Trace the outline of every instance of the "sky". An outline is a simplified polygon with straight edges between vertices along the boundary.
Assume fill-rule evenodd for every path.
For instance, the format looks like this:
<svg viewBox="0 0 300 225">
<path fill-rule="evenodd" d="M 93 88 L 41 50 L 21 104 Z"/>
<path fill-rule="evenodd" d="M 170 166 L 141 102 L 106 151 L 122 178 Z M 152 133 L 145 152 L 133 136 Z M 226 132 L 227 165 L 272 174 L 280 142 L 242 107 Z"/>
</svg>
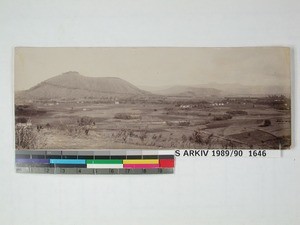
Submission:
<svg viewBox="0 0 300 225">
<path fill-rule="evenodd" d="M 245 85 L 279 85 L 290 86 L 290 53 L 289 48 L 277 47 L 256 47 L 234 48 L 133 48 L 87 48 L 89 47 L 73 48 L 19 47 L 15 49 L 15 90 L 26 90 L 45 80 L 69 71 L 76 71 L 85 76 L 94 77 L 119 77 L 137 86 L 148 86 L 152 87 L 180 85 L 193 85 L 213 83 L 237 83 Z"/>
</svg>

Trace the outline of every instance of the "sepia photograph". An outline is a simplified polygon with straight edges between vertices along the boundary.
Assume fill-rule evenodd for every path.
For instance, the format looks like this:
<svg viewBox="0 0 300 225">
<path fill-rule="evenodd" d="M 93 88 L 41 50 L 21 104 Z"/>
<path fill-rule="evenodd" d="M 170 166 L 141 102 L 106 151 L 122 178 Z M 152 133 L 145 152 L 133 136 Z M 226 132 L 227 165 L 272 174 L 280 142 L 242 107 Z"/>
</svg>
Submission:
<svg viewBox="0 0 300 225">
<path fill-rule="evenodd" d="M 14 79 L 15 135 L 15 150 L 32 149 L 238 149 L 289 149 L 291 145 L 291 92 L 290 49 L 283 47 L 237 47 L 233 48 L 169 47 L 117 47 L 106 48 L 86 47 L 16 47 L 15 52 Z"/>
</svg>

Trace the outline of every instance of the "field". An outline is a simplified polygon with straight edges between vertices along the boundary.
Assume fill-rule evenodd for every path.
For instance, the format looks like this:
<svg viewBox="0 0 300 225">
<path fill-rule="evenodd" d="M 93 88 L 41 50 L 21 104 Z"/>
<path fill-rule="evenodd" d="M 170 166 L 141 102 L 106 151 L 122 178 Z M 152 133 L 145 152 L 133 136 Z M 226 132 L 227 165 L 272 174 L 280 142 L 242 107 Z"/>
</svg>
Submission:
<svg viewBox="0 0 300 225">
<path fill-rule="evenodd" d="M 226 101 L 222 99 L 215 99 L 208 101 L 191 101 L 187 99 L 175 100 L 170 98 L 162 101 L 152 101 L 152 103 L 141 101 L 100 102 L 90 101 L 38 101 L 16 105 L 16 149 L 23 149 L 29 148 L 42 149 L 164 149 L 205 148 L 234 148 L 247 149 L 251 148 L 260 149 L 270 149 L 289 148 L 291 140 L 291 118 L 289 109 L 279 109 L 267 103 L 256 104 L 258 100 L 250 102 L 243 99 L 238 101 Z"/>
</svg>

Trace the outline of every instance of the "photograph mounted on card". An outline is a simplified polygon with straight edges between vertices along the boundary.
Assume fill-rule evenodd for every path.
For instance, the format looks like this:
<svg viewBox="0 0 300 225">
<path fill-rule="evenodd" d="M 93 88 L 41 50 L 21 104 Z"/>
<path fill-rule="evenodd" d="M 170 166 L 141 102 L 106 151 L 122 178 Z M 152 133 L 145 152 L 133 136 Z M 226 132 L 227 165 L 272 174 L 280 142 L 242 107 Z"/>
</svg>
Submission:
<svg viewBox="0 0 300 225">
<path fill-rule="evenodd" d="M 118 48 L 74 47 L 70 48 L 30 47 L 16 47 L 15 52 L 15 146 L 17 150 L 30 149 L 160 149 L 289 149 L 291 144 L 291 90 L 290 49 L 282 47 L 202 48 L 198 47 L 180 48 L 147 47 L 135 48 L 128 47 Z"/>
</svg>

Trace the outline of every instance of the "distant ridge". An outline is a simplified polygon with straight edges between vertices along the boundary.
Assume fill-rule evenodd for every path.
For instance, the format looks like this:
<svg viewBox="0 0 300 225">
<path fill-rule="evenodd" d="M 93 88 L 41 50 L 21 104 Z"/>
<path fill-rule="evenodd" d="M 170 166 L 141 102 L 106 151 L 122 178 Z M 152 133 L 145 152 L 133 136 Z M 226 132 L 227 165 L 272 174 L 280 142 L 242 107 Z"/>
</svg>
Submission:
<svg viewBox="0 0 300 225">
<path fill-rule="evenodd" d="M 234 97 L 243 96 L 260 96 L 277 95 L 284 94 L 282 95 L 290 96 L 290 87 L 287 86 L 283 84 L 284 85 L 245 85 L 237 83 L 210 83 L 208 84 L 198 85 L 195 87 L 208 87 L 220 90 L 224 95 L 229 96 L 236 96 Z"/>
<path fill-rule="evenodd" d="M 228 97 L 232 96 L 237 97 L 243 97 L 247 96 L 252 97 L 258 96 L 257 97 L 263 96 L 274 95 L 280 95 L 282 94 L 290 98 L 291 91 L 289 86 L 283 85 L 282 86 L 276 85 L 257 85 L 253 86 L 249 85 L 245 85 L 237 83 L 207 83 L 209 84 L 204 84 L 185 86 L 181 85 L 165 87 L 161 87 L 141 86 L 144 90 L 149 91 L 155 94 L 174 96 L 206 97 L 211 96 Z"/>
<path fill-rule="evenodd" d="M 27 97 L 34 99 L 44 99 L 63 98 L 67 99 L 80 98 L 88 98 L 111 97 L 126 96 L 147 95 L 151 93 L 144 91 L 140 89 L 128 82 L 122 79 L 115 77 L 87 77 L 82 75 L 75 71 L 70 71 L 65 73 L 64 73 L 46 80 L 23 92 Z"/>
<path fill-rule="evenodd" d="M 156 90 L 155 93 L 158 94 L 171 96 L 190 97 L 200 97 L 215 96 L 219 96 L 221 93 L 221 91 L 217 89 L 213 88 L 200 87 L 182 86 L 174 86 L 169 88 L 161 90 Z"/>
<path fill-rule="evenodd" d="M 143 90 L 120 78 L 116 77 L 90 77 L 84 76 L 75 71 L 69 71 L 53 77 L 42 82 L 24 91 L 16 91 L 15 99 L 20 100 L 56 99 L 65 99 L 106 98 L 120 98 L 137 97 L 164 96 L 181 97 L 194 98 L 217 97 L 228 97 L 232 96 L 236 97 L 243 96 L 263 96 L 277 94 L 283 94 L 290 97 L 290 88 L 283 86 L 256 86 L 242 85 L 237 83 L 231 84 L 226 84 L 212 83 L 199 85 L 187 86 L 180 85 L 168 87 L 159 87 L 151 88 L 144 87 L 147 91 Z"/>
</svg>

